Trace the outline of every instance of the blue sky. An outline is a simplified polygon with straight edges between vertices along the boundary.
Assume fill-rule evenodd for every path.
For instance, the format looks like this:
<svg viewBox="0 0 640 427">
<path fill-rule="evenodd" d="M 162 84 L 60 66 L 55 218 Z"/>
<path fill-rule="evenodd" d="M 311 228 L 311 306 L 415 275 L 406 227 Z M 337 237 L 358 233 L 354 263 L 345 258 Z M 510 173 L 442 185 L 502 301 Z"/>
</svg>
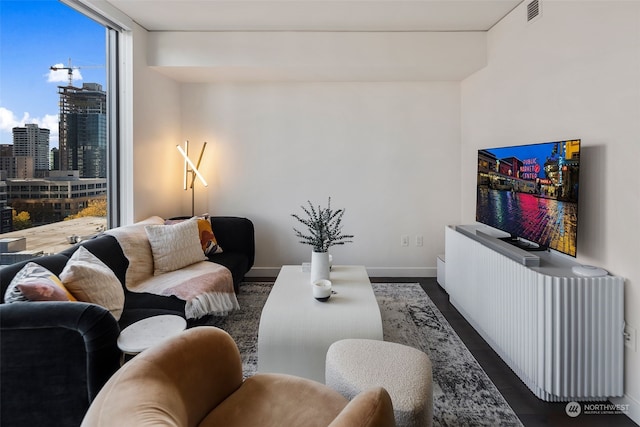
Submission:
<svg viewBox="0 0 640 427">
<path fill-rule="evenodd" d="M 105 28 L 101 25 L 56 0 L 0 0 L 0 144 L 13 143 L 11 128 L 33 122 L 51 130 L 50 147 L 58 146 L 58 85 L 67 86 L 68 79 L 67 70 L 52 72 L 49 67 L 62 63 L 66 68 L 70 58 L 73 67 L 80 67 L 74 73 L 74 86 L 80 87 L 84 83 L 99 83 L 105 86 Z"/>
</svg>

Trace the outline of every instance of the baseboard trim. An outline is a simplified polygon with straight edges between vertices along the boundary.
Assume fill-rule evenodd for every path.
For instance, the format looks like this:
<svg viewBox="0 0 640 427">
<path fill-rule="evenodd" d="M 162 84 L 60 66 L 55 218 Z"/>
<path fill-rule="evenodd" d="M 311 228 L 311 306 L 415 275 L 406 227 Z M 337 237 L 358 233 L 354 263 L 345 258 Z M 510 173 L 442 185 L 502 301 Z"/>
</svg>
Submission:
<svg viewBox="0 0 640 427">
<path fill-rule="evenodd" d="M 369 276 L 372 277 L 436 277 L 437 270 L 436 267 L 366 267 Z"/>
<path fill-rule="evenodd" d="M 617 398 L 610 398 L 611 402 L 617 405 L 629 405 L 625 407 L 624 414 L 637 424 L 640 425 L 640 402 L 629 396 L 630 395 L 625 394 L 624 396 Z"/>
<path fill-rule="evenodd" d="M 437 273 L 436 267 L 366 267 L 369 277 L 436 277 Z M 281 267 L 254 267 L 246 274 L 246 277 L 277 277 Z"/>
</svg>

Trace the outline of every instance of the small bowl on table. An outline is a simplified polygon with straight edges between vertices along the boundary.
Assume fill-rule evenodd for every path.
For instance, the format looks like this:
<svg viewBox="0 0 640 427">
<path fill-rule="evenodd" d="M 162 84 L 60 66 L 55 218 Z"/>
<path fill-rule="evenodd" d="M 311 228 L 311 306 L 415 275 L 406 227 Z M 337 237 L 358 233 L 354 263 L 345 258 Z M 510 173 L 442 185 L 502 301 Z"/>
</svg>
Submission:
<svg viewBox="0 0 640 427">
<path fill-rule="evenodd" d="M 320 279 L 322 280 L 317 280 L 312 283 L 312 289 L 313 295 L 315 299 L 322 302 L 326 302 L 330 297 L 332 293 L 332 284 L 330 280 L 324 279 Z"/>
</svg>

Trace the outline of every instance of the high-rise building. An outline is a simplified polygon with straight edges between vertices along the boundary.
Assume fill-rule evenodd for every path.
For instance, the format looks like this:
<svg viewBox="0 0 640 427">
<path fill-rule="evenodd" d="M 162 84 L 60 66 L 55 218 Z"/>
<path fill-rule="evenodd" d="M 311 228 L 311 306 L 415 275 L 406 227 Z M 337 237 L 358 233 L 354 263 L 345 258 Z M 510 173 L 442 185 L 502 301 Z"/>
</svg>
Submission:
<svg viewBox="0 0 640 427">
<path fill-rule="evenodd" d="M 23 178 L 21 179 L 33 178 L 36 176 L 34 158 L 33 156 L 14 156 L 12 151 L 7 151 L 3 145 L 0 149 L 0 172 L 4 172 L 8 178 Z M 39 176 L 45 176 L 48 171 L 42 170 Z M 12 144 L 7 146 L 13 148 Z"/>
<path fill-rule="evenodd" d="M 60 170 L 78 170 L 81 178 L 105 178 L 107 167 L 106 151 L 107 143 L 107 116 L 106 93 L 100 84 L 94 83 L 84 83 L 82 88 L 71 86 L 59 86 L 60 104 L 59 130 Z"/>
<path fill-rule="evenodd" d="M 55 147 L 51 149 L 50 154 L 50 160 L 51 170 L 60 170 L 60 155 L 59 148 Z"/>
<path fill-rule="evenodd" d="M 25 127 L 15 127 L 12 129 L 13 133 L 13 157 L 33 157 L 34 171 L 49 171 L 49 142 L 50 130 L 45 128 L 41 128 L 36 124 L 25 124 Z M 32 171 L 31 176 L 34 176 Z"/>
</svg>

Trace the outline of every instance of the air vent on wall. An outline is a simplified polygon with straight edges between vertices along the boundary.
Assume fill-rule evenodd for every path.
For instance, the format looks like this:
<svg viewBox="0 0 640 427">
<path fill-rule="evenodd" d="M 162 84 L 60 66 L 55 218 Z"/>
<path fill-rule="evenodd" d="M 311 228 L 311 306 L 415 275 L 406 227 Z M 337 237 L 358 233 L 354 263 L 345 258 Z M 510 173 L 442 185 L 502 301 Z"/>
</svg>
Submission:
<svg viewBox="0 0 640 427">
<path fill-rule="evenodd" d="M 539 0 L 533 0 L 527 4 L 527 22 L 530 22 L 537 18 L 540 14 L 540 5 Z"/>
</svg>

